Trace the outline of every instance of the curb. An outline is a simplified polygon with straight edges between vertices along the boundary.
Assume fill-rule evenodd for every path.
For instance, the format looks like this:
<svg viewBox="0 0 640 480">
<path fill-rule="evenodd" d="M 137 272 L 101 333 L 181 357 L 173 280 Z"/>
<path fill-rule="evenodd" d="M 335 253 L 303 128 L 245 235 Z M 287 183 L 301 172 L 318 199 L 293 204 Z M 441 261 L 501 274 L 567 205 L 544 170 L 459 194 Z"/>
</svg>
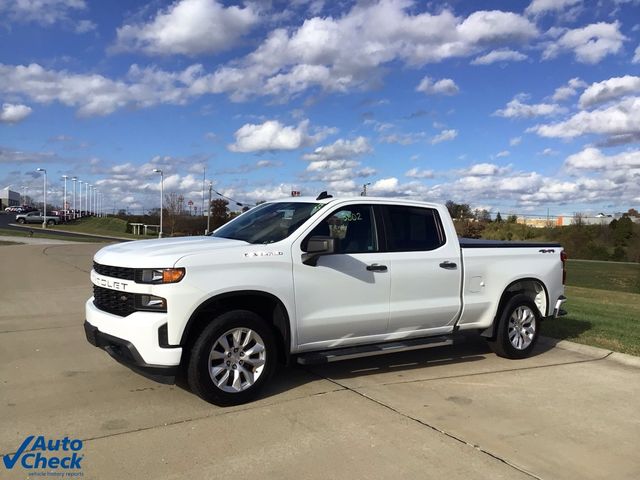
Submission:
<svg viewBox="0 0 640 480">
<path fill-rule="evenodd" d="M 540 336 L 538 340 L 539 343 L 546 346 L 558 348 L 592 357 L 593 358 L 601 359 L 605 358 L 630 367 L 640 368 L 640 358 L 632 355 L 621 353 L 606 349 L 577 343 L 565 340 L 561 340 L 549 337 Z"/>
</svg>

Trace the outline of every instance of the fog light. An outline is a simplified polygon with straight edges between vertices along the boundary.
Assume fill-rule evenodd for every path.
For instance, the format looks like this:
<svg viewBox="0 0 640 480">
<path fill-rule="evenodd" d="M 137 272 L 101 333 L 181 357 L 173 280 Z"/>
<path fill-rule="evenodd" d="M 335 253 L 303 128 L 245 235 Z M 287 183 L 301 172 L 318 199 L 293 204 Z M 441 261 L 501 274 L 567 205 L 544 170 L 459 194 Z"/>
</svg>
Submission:
<svg viewBox="0 0 640 480">
<path fill-rule="evenodd" d="M 166 301 L 164 298 L 151 295 L 140 295 L 140 306 L 141 308 L 157 310 L 166 310 Z"/>
</svg>

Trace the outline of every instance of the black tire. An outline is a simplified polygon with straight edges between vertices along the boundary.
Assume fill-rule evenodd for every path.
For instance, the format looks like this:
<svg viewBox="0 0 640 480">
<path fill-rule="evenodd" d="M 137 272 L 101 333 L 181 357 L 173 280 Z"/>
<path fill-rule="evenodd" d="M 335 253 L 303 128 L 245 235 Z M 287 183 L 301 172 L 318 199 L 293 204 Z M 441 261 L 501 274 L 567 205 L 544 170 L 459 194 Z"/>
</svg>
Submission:
<svg viewBox="0 0 640 480">
<path fill-rule="evenodd" d="M 24 218 L 21 218 L 17 220 L 17 223 L 21 224 L 25 224 L 26 222 Z"/>
<path fill-rule="evenodd" d="M 49 220 L 45 223 L 47 223 L 47 225 L 52 226 L 50 225 L 55 225 L 56 222 L 53 220 Z"/>
<path fill-rule="evenodd" d="M 540 333 L 541 319 L 539 311 L 536 305 L 528 296 L 521 294 L 516 294 L 507 301 L 499 315 L 495 338 L 488 339 L 488 343 L 493 352 L 502 357 L 512 359 L 520 359 L 528 357 L 534 349 Z M 524 312 L 524 316 L 518 315 Z"/>
<path fill-rule="evenodd" d="M 252 312 L 243 310 L 235 310 L 220 315 L 204 328 L 192 347 L 187 369 L 187 381 L 192 391 L 206 401 L 219 406 L 226 406 L 243 404 L 255 399 L 264 385 L 268 382 L 274 371 L 277 360 L 277 347 L 272 328 L 259 316 Z M 262 342 L 264 349 L 263 365 L 257 378 L 250 386 L 244 386 L 241 391 L 224 391 L 223 388 L 232 389 L 232 375 L 237 375 L 241 383 L 250 384 L 250 378 L 244 372 L 254 375 L 259 368 L 247 367 L 252 361 L 250 357 L 255 357 L 259 354 L 250 354 L 242 358 L 238 355 L 244 355 L 243 348 L 249 352 L 254 345 L 256 340 L 250 340 L 246 347 L 241 347 L 237 357 L 228 359 L 232 362 L 238 362 L 231 365 L 235 370 L 229 370 L 227 359 L 223 360 L 217 359 L 209 360 L 217 343 L 219 348 L 222 344 L 218 342 L 225 334 L 238 329 L 250 330 L 256 333 Z M 227 371 L 229 379 L 220 387 L 213 380 L 212 365 L 223 368 L 216 380 L 221 381 Z M 233 336 L 226 335 L 225 339 L 230 344 L 234 341 Z"/>
</svg>

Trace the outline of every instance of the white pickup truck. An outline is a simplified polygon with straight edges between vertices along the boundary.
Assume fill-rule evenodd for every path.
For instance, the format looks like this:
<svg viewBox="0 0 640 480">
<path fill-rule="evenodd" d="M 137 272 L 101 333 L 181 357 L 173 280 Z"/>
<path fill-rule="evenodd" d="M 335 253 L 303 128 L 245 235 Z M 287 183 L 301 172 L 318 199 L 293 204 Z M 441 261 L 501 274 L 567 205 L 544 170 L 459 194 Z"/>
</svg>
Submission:
<svg viewBox="0 0 640 480">
<path fill-rule="evenodd" d="M 252 400 L 268 380 L 278 362 L 314 363 L 447 344 L 455 331 L 475 331 L 484 336 L 498 356 L 520 359 L 530 354 L 539 335 L 542 319 L 562 315 L 565 255 L 559 244 L 503 242 L 459 239 L 447 210 L 443 205 L 396 199 L 363 197 L 333 198 L 324 192 L 316 198 L 290 198 L 263 204 L 237 217 L 208 236 L 138 241 L 107 246 L 96 253 L 91 278 L 94 294 L 86 303 L 85 331 L 88 341 L 139 373 L 164 383 L 172 383 L 179 372 L 185 375 L 191 389 L 205 400 L 220 405 L 238 404 Z"/>
</svg>

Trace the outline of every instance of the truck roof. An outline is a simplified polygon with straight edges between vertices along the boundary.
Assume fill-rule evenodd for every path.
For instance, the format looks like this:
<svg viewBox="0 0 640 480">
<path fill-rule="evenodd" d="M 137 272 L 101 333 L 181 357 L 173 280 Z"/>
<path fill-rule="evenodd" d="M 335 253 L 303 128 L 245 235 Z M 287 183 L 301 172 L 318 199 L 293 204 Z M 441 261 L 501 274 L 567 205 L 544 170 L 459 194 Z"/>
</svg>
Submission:
<svg viewBox="0 0 640 480">
<path fill-rule="evenodd" d="M 350 201 L 348 202 L 363 201 L 371 201 L 374 203 L 384 203 L 404 205 L 411 205 L 431 207 L 432 208 L 441 206 L 441 204 L 414 200 L 406 198 L 388 197 L 377 197 L 369 196 L 365 197 L 361 196 L 350 196 L 323 198 L 319 200 L 311 196 L 302 196 L 298 197 L 286 197 L 270 201 L 266 203 L 294 202 L 309 203 L 318 203 L 327 204 L 337 202 Z"/>
</svg>

